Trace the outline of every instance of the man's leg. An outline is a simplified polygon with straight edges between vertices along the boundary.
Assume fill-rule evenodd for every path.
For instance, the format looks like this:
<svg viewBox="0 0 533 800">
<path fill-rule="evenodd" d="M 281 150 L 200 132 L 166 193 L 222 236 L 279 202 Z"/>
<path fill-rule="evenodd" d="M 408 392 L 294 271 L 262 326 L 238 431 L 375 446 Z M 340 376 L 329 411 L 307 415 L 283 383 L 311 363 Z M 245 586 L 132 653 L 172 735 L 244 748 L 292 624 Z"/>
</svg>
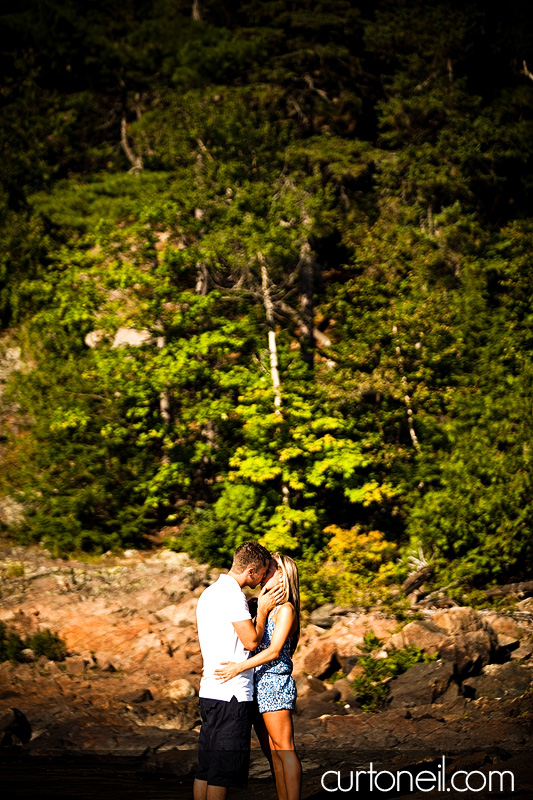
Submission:
<svg viewBox="0 0 533 800">
<path fill-rule="evenodd" d="M 207 800 L 226 800 L 228 790 L 226 787 L 211 785 L 207 785 Z"/>
<path fill-rule="evenodd" d="M 265 757 L 268 761 L 274 778 L 272 759 L 272 755 L 269 737 L 262 714 L 260 714 L 256 703 L 255 702 L 252 714 L 253 725 L 263 753 Z"/>
<path fill-rule="evenodd" d="M 227 788 L 225 787 L 209 785 L 207 781 L 196 779 L 194 780 L 193 795 L 194 800 L 226 800 L 227 792 Z"/>
<path fill-rule="evenodd" d="M 194 800 L 226 800 L 227 786 L 246 786 L 248 772 L 250 751 L 251 717 L 252 701 L 238 702 L 235 695 L 230 702 L 200 698 L 202 723 L 198 745 L 198 759 L 199 763 L 193 790 Z"/>
<path fill-rule="evenodd" d="M 194 782 L 193 789 L 193 796 L 194 800 L 206 800 L 207 794 L 207 781 L 196 778 Z"/>
<path fill-rule="evenodd" d="M 199 698 L 199 705 L 201 720 L 201 727 L 198 742 L 198 768 L 193 787 L 193 796 L 194 800 L 207 800 L 207 782 L 209 770 L 210 741 L 211 737 L 210 722 L 212 718 L 214 702 L 207 699 Z"/>
</svg>

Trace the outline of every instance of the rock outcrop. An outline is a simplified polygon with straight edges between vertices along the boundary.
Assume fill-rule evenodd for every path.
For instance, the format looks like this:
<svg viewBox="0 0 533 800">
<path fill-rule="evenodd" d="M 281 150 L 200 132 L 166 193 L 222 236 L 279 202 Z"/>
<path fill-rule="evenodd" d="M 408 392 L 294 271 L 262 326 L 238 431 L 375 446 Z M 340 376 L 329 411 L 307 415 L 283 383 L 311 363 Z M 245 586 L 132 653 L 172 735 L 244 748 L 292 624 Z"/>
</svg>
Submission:
<svg viewBox="0 0 533 800">
<path fill-rule="evenodd" d="M 109 555 L 92 564 L 51 559 L 41 548 L 4 548 L 0 555 L 0 620 L 24 637 L 49 627 L 67 642 L 68 656 L 62 663 L 28 654 L 24 664 L 0 663 L 0 737 L 6 750 L 18 748 L 34 754 L 89 753 L 130 755 L 182 753 L 179 763 L 192 770 L 195 758 L 182 755 L 196 748 L 199 720 L 197 696 L 202 666 L 195 624 L 195 608 L 200 593 L 219 573 L 183 555 L 162 550 L 149 553 L 126 551 L 120 558 Z M 533 613 L 522 610 L 517 617 L 457 607 L 424 612 L 424 617 L 399 628 L 395 617 L 332 606 L 316 610 L 302 631 L 301 643 L 294 660 L 298 694 L 295 734 L 301 752 L 345 748 L 409 751 L 459 750 L 496 744 L 516 749 L 524 748 L 531 734 Z M 386 707 L 376 714 L 363 713 L 353 689 L 353 680 L 364 673 L 359 659 L 366 653 L 365 636 L 371 631 L 384 642 L 371 657 L 387 659 L 393 650 L 413 643 L 439 660 L 416 665 L 390 682 Z"/>
</svg>

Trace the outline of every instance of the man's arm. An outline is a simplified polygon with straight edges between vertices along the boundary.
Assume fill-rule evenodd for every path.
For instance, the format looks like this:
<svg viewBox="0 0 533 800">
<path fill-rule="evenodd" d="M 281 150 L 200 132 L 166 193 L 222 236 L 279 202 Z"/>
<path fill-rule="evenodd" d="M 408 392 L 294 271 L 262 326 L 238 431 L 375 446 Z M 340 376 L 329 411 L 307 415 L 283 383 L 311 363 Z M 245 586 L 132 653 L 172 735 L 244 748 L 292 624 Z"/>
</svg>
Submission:
<svg viewBox="0 0 533 800">
<path fill-rule="evenodd" d="M 245 648 L 250 651 L 254 651 L 261 640 L 262 636 L 258 636 L 256 628 L 251 620 L 245 620 L 232 623 L 239 639 Z"/>
<path fill-rule="evenodd" d="M 255 626 L 251 619 L 244 620 L 232 623 L 234 627 L 238 637 L 243 645 L 247 650 L 252 651 L 256 649 L 262 639 L 269 612 L 274 608 L 283 595 L 283 588 L 277 587 L 269 592 L 262 591 L 258 599 L 257 616 Z"/>
<path fill-rule="evenodd" d="M 239 663 L 226 662 L 221 664 L 219 668 L 215 670 L 215 677 L 223 683 L 235 677 L 242 672 L 255 667 L 265 664 L 278 658 L 292 628 L 296 614 L 294 609 L 290 603 L 285 603 L 280 609 L 277 615 L 271 643 L 269 646 L 246 660 Z"/>
</svg>

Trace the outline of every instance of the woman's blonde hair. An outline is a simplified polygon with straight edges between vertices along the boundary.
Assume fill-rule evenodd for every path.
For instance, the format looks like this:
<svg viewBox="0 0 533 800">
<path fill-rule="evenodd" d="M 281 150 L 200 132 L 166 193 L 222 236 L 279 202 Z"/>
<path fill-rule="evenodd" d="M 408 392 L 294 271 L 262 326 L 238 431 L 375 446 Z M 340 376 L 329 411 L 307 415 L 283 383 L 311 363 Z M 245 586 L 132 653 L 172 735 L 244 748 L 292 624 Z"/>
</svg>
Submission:
<svg viewBox="0 0 533 800">
<path fill-rule="evenodd" d="M 280 583 L 284 590 L 284 594 L 279 603 L 291 602 L 294 607 L 296 614 L 296 629 L 291 638 L 290 645 L 291 655 L 296 649 L 300 635 L 300 602 L 299 581 L 297 565 L 290 557 L 275 551 L 271 556 L 277 562 L 281 577 Z"/>
</svg>

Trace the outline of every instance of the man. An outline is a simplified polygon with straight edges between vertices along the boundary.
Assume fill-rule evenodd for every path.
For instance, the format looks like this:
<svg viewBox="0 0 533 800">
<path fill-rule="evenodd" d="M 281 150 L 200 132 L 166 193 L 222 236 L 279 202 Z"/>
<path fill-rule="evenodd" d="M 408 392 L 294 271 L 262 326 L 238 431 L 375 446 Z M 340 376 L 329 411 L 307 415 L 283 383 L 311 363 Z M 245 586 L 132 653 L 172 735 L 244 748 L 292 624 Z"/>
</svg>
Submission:
<svg viewBox="0 0 533 800">
<path fill-rule="evenodd" d="M 268 614 L 278 600 L 277 591 L 262 592 L 258 599 L 257 618 L 254 626 L 242 588 L 256 588 L 265 577 L 270 563 L 270 553 L 256 542 L 245 542 L 235 552 L 231 570 L 204 591 L 199 600 L 197 608 L 198 633 L 204 664 L 204 670 L 200 688 L 200 709 L 202 721 L 198 747 L 199 765 L 194 785 L 194 800 L 225 800 L 229 786 L 245 787 L 247 783 L 250 751 L 251 718 L 253 703 L 253 670 L 247 671 L 224 683 L 214 678 L 214 670 L 223 662 L 239 662 L 246 659 L 249 651 L 255 650 L 262 638 Z"/>
</svg>

